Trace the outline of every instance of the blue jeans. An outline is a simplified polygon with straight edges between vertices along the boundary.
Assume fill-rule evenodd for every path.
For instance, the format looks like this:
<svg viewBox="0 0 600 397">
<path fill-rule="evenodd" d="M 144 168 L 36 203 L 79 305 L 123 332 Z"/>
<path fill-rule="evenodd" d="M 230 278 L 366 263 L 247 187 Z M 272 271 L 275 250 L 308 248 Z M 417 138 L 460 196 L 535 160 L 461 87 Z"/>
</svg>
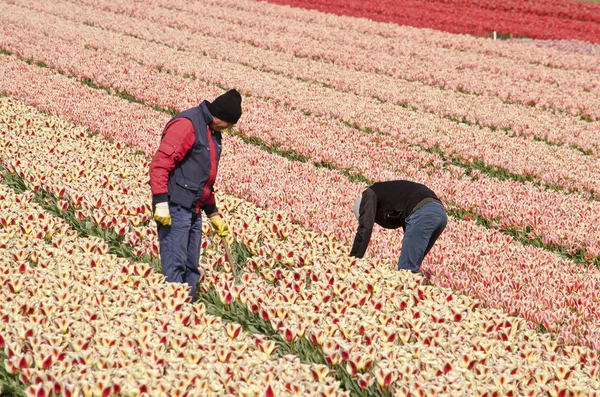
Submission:
<svg viewBox="0 0 600 397">
<path fill-rule="evenodd" d="M 437 202 L 430 202 L 418 209 L 407 217 L 401 253 L 398 265 L 398 269 L 406 269 L 410 270 L 414 273 L 418 273 L 423 260 L 445 228 L 447 224 L 447 215 L 442 204 Z"/>
<path fill-rule="evenodd" d="M 202 235 L 202 218 L 201 213 L 197 214 L 191 211 L 178 206 L 169 204 L 169 208 L 172 222 L 171 226 L 165 226 L 157 222 L 158 236 L 160 247 L 160 255 L 162 270 L 164 275 L 169 282 L 177 282 L 186 283 L 191 287 L 190 296 L 194 298 L 197 284 L 200 278 L 200 271 L 198 265 L 200 253 L 200 247 Z"/>
</svg>

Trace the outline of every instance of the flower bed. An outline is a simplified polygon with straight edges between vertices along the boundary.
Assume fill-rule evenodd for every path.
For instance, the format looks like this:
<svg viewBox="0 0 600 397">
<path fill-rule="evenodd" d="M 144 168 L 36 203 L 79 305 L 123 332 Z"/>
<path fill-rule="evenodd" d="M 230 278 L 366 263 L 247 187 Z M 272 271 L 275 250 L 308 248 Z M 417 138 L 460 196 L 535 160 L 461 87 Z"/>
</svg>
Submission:
<svg viewBox="0 0 600 397">
<path fill-rule="evenodd" d="M 459 168 L 449 167 L 450 172 L 442 169 L 448 166 L 437 156 L 397 142 L 395 137 L 384 135 L 371 136 L 332 120 L 303 115 L 300 111 L 283 108 L 270 102 L 248 98 L 245 103 L 247 110 L 245 117 L 239 124 L 240 131 L 247 137 L 258 138 L 270 145 L 275 145 L 285 150 L 291 149 L 316 162 L 322 162 L 346 169 L 353 169 L 371 180 L 398 178 L 417 178 L 435 187 L 442 198 L 462 211 L 467 209 L 503 228 L 515 228 L 539 243 L 576 255 L 587 261 L 593 261 L 599 255 L 598 233 L 588 227 L 586 221 L 595 218 L 597 204 L 576 196 L 549 191 L 530 185 L 490 179 L 477 171 L 466 177 Z M 116 84 L 118 90 L 132 93 L 144 100 L 153 101 L 159 105 L 172 107 L 179 102 L 192 106 L 196 103 L 194 91 L 220 91 L 200 83 L 193 82 L 183 91 L 185 81 L 143 67 L 132 62 L 129 69 L 129 82 Z M 554 172 L 559 167 L 555 158 L 556 149 L 543 144 L 527 145 L 523 142 L 523 163 L 527 169 L 521 178 L 527 180 L 530 175 L 532 151 L 546 149 L 546 160 L 537 154 L 545 168 Z M 111 74 L 95 69 L 94 64 L 111 62 L 111 58 L 101 58 L 103 62 L 94 62 L 94 52 L 88 50 L 84 59 L 71 59 L 69 65 L 84 76 L 89 72 L 84 66 L 92 68 L 98 84 L 111 82 Z M 514 154 L 515 146 L 498 141 L 485 151 L 485 157 L 494 156 L 514 165 L 513 157 L 505 156 L 505 148 Z M 561 181 L 559 187 L 569 187 L 575 180 L 565 180 L 563 175 L 555 175 L 552 180 Z M 570 160 L 566 156 L 560 163 L 575 164 L 585 156 Z M 266 117 L 273 128 L 265 130 L 262 126 Z M 595 172 L 590 171 L 589 183 L 596 183 Z M 152 81 L 154 89 L 147 87 L 142 81 Z M 552 203 L 551 206 L 539 207 L 538 202 Z M 474 149 L 467 144 L 463 144 L 465 152 Z M 510 207 L 503 206 L 504 202 L 515 203 Z M 578 170 L 570 170 L 571 175 L 579 174 Z M 319 129 L 314 129 L 314 124 L 319 124 Z M 55 53 L 60 51 L 62 47 L 57 47 Z M 420 169 L 427 169 L 424 175 Z M 39 99 L 39 95 L 29 95 Z"/>
<path fill-rule="evenodd" d="M 474 223 L 451 219 L 447 229 L 422 266 L 436 284 L 454 288 L 481 299 L 486 305 L 504 309 L 509 313 L 519 315 L 556 333 L 565 341 L 597 347 L 597 336 L 600 331 L 600 326 L 594 314 L 600 307 L 595 291 L 600 280 L 600 274 L 596 268 L 583 266 L 561 259 L 558 255 L 529 247 L 525 247 L 499 232 L 478 226 Z M 349 209 L 362 186 L 351 183 L 337 172 L 287 160 L 282 157 L 271 155 L 258 148 L 245 144 L 232 136 L 224 147 L 219 187 L 262 206 L 293 215 L 293 219 L 309 227 L 327 233 L 347 244 L 351 243 L 356 224 Z M 399 233 L 375 229 L 370 253 L 390 266 L 396 263 L 400 238 Z M 156 256 L 155 234 L 152 225 L 131 229 L 129 244 L 135 244 L 139 255 Z M 37 119 L 28 115 L 28 110 L 16 112 L 12 110 L 13 115 L 18 114 L 15 125 L 25 125 L 27 119 Z M 132 175 L 145 175 L 147 170 L 139 162 L 130 164 Z M 229 166 L 231 161 L 253 165 L 245 168 Z M 314 197 L 328 197 L 320 201 L 319 211 L 315 210 Z M 106 194 L 103 209 L 115 205 Z M 106 151 L 114 150 L 112 145 L 106 145 Z M 38 173 L 44 172 L 45 167 L 38 167 Z M 142 237 L 148 244 L 135 240 Z M 91 173 L 89 180 L 99 178 Z M 336 191 L 328 187 L 336 185 Z M 128 105 L 124 102 L 121 109 Z"/>
<path fill-rule="evenodd" d="M 220 319 L 206 313 L 202 303 L 191 305 L 188 298 L 189 287 L 175 283 L 165 283 L 162 275 L 156 273 L 145 263 L 133 263 L 107 254 L 107 243 L 99 238 L 81 238 L 63 221 L 54 217 L 33 202 L 33 192 L 19 194 L 0 184 L 0 298 L 3 303 L 0 309 L 0 346 L 6 355 L 5 366 L 9 374 L 16 374 L 27 387 L 27 396 L 78 396 L 82 395 L 163 396 L 222 395 L 230 393 L 246 396 L 291 394 L 341 396 L 348 394 L 339 389 L 339 383 L 324 374 L 315 379 L 320 367 L 301 364 L 297 357 L 272 358 L 273 347 L 263 339 L 240 332 L 241 325 L 226 325 Z"/>
<path fill-rule="evenodd" d="M 323 235 L 291 223 L 288 215 L 261 210 L 240 199 L 224 196 L 218 200 L 238 239 L 249 248 L 250 258 L 239 261 L 240 283 L 236 283 L 219 247 L 208 237 L 202 261 L 205 291 L 214 288 L 227 310 L 238 302 L 267 322 L 290 344 L 303 337 L 321 348 L 329 366 L 343 365 L 361 387 L 389 387 L 399 396 L 418 389 L 425 393 L 506 393 L 520 389 L 532 394 L 577 392 L 595 396 L 600 386 L 594 379 L 600 369 L 594 350 L 555 342 L 551 334 L 538 334 L 523 320 L 508 316 L 499 311 L 480 308 L 479 302 L 437 287 L 422 285 L 420 277 L 398 272 L 381 260 L 350 260 L 346 248 L 331 235 Z M 337 385 L 318 374 L 326 374 L 321 366 L 305 366 L 289 355 L 278 361 L 264 361 L 275 345 L 259 337 L 254 339 L 241 333 L 238 325 L 225 325 L 204 311 L 204 304 L 187 304 L 187 287 L 165 282 L 148 265 L 130 262 L 107 254 L 107 243 L 96 238 L 82 239 L 62 220 L 53 218 L 33 203 L 33 191 L 19 195 L 0 184 L 3 201 L 2 235 L 4 239 L 3 283 L 7 301 L 18 305 L 1 333 L 9 356 L 6 367 L 32 386 L 27 391 L 32 395 L 92 393 L 114 393 L 129 395 L 147 391 L 196 394 L 230 391 L 253 396 L 258 385 L 269 383 L 274 395 L 290 393 L 292 385 L 307 394 L 312 390 L 334 395 Z M 36 121 L 44 120 L 67 135 L 77 128 L 22 108 L 22 126 L 30 119 L 29 129 L 42 132 Z M 85 145 L 91 158 L 107 158 L 112 145 L 95 137 L 85 137 L 95 145 Z M 276 364 L 281 371 L 267 380 L 248 370 L 260 364 L 256 371 L 273 371 Z M 146 172 L 140 162 L 133 162 L 130 171 L 135 176 Z M 66 179 L 65 188 L 78 190 L 77 179 Z M 39 221 L 19 225 L 16 221 L 18 215 Z M 223 383 L 223 374 L 242 374 Z M 105 176 L 118 175 L 119 170 L 107 169 Z M 128 158 L 129 148 L 122 148 L 124 158 Z M 20 267 L 7 266 L 16 259 Z"/>
<path fill-rule="evenodd" d="M 446 31 L 453 33 L 471 34 L 489 37 L 491 32 L 496 31 L 517 36 L 524 36 L 542 39 L 560 39 L 571 40 L 576 39 L 594 42 L 600 42 L 597 24 L 600 14 L 600 8 L 596 4 L 571 1 L 540 1 L 529 4 L 516 1 L 470 2 L 460 0 L 427 2 L 415 1 L 406 1 L 395 3 L 376 1 L 367 3 L 336 0 L 305 1 L 299 0 L 270 0 L 273 3 L 317 10 L 324 12 L 372 19 L 372 20 Z"/>
<path fill-rule="evenodd" d="M 222 60 L 245 64 L 268 71 L 272 68 L 283 74 L 302 69 L 304 63 L 325 71 L 330 64 L 340 65 L 343 73 L 350 73 L 354 70 L 417 83 L 413 87 L 425 84 L 433 87 L 432 92 L 449 89 L 463 93 L 495 98 L 492 102 L 524 105 L 538 109 L 547 109 L 595 120 L 599 117 L 595 106 L 598 87 L 594 73 L 588 73 L 575 65 L 570 67 L 578 70 L 554 70 L 528 62 L 507 60 L 503 57 L 490 56 L 488 52 L 494 53 L 494 49 L 477 54 L 465 53 L 464 44 L 452 35 L 446 35 L 455 40 L 455 50 L 450 43 L 440 47 L 429 43 L 421 44 L 417 36 L 382 38 L 386 33 L 373 34 L 357 33 L 358 37 L 349 36 L 347 29 L 303 23 L 299 25 L 293 17 L 283 23 L 279 21 L 279 12 L 262 18 L 263 10 L 247 12 L 243 16 L 229 20 L 230 8 L 222 8 L 221 15 L 213 17 L 213 22 L 227 28 L 216 31 L 195 23 L 199 16 L 177 10 L 176 4 L 168 4 L 170 25 L 164 27 L 165 8 L 139 8 L 129 3 L 91 3 L 84 5 L 55 1 L 44 4 L 20 0 L 19 4 L 65 19 L 100 27 L 170 47 L 198 53 Z M 549 51 L 537 63 L 549 62 L 547 58 L 561 58 Z M 364 53 L 377 53 L 378 57 L 365 57 Z M 282 67 L 289 62 L 296 63 L 293 67 Z M 227 52 L 220 44 L 228 42 Z M 321 36 L 326 36 L 332 40 L 322 41 Z M 97 46 L 103 49 L 110 41 Z M 524 46 L 531 51 L 531 45 Z M 185 9 L 184 3 L 178 7 Z M 399 40 L 404 44 L 398 47 Z M 204 79 L 204 73 L 198 73 Z"/>
<path fill-rule="evenodd" d="M 587 45 L 567 59 L 562 49 L 535 49 L 531 43 L 500 43 L 316 13 L 252 1 L 210 3 L 204 18 L 220 30 L 199 26 L 183 0 L 160 0 L 150 5 L 117 2 L 17 0 L 0 6 L 0 93 L 13 96 L 0 99 L 0 277 L 1 310 L 0 347 L 4 349 L 0 380 L 29 384 L 28 395 L 75 394 L 179 395 L 230 394 L 400 395 L 455 394 L 598 395 L 600 271 L 586 263 L 600 263 L 598 185 L 597 56 Z M 169 115 L 219 94 L 233 86 L 244 94 L 244 117 L 226 137 L 216 192 L 219 204 L 238 241 L 232 243 L 237 263 L 229 264 L 204 223 L 202 304 L 188 304 L 186 286 L 165 283 L 160 275 L 155 226 L 150 212 L 147 167 Z M 443 198 L 451 216 L 446 230 L 423 264 L 425 278 L 395 272 L 402 233 L 375 229 L 367 259 L 354 260 L 347 257 L 356 225 L 350 209 L 355 198 L 372 180 L 406 178 L 426 183 Z"/>
<path fill-rule="evenodd" d="M 114 68 L 122 68 L 123 55 L 108 56 L 104 50 L 101 55 L 89 48 L 81 50 L 81 56 L 72 55 L 73 41 L 59 41 L 53 53 L 68 53 L 70 56 L 49 58 L 45 51 L 46 46 L 34 41 L 28 46 L 23 43 L 15 46 L 22 48 L 24 57 L 38 56 L 62 70 L 66 69 L 84 79 L 93 74 L 95 84 L 111 87 L 116 84 L 118 89 L 154 104 L 169 108 L 191 106 L 198 100 L 196 92 L 219 92 L 215 87 L 207 87 L 207 83 L 196 81 L 186 81 L 185 75 L 196 75 L 221 86 L 237 86 L 248 93 L 266 98 L 277 98 L 279 103 L 288 103 L 300 110 L 318 115 L 333 116 L 345 123 L 373 131 L 380 131 L 402 141 L 420 145 L 429 150 L 441 149 L 446 156 L 466 165 L 472 162 L 481 162 L 488 168 L 499 167 L 507 172 L 523 176 L 539 182 L 562 186 L 570 190 L 598 192 L 597 171 L 595 157 L 584 155 L 577 150 L 566 147 L 550 146 L 543 142 L 532 142 L 530 132 L 543 127 L 525 122 L 520 130 L 525 136 L 508 139 L 505 133 L 491 129 L 462 125 L 426 112 L 422 113 L 401 108 L 390 103 L 385 103 L 297 81 L 248 70 L 243 67 L 231 68 L 225 64 L 216 71 L 211 71 L 212 65 L 206 64 L 206 70 L 199 71 L 194 67 L 182 67 L 187 63 L 180 51 L 170 51 L 174 61 L 168 62 L 169 57 L 161 56 L 159 61 L 148 54 L 166 54 L 159 47 L 154 51 L 143 51 L 142 43 L 133 40 L 126 46 L 128 54 L 139 53 L 137 60 L 151 66 L 141 66 L 133 61 L 127 61 L 128 78 L 117 83 L 111 68 L 97 68 L 99 64 L 114 64 Z M 566 134 L 574 137 L 585 147 L 593 152 L 594 143 L 590 137 L 594 128 L 587 132 L 577 128 Z M 158 62 L 168 69 L 177 63 L 178 78 L 151 70 Z M 562 126 L 553 119 L 549 119 L 544 130 L 559 131 Z M 155 84 L 149 87 L 145 76 L 152 76 Z M 557 162 L 570 165 L 567 169 L 557 166 Z M 173 88 L 168 96 L 163 84 Z M 241 79 L 249 73 L 253 73 L 252 79 Z M 50 36 L 61 36 L 52 29 Z M 486 110 L 486 114 L 494 113 L 494 108 Z M 540 133 L 538 137 L 546 137 L 547 133 Z M 549 124 L 558 123 L 552 130 Z M 548 141 L 562 140 L 554 137 Z M 512 156 L 505 156 L 507 150 Z M 323 106 L 329 102 L 333 106 Z M 538 114 L 536 118 L 546 118 Z M 490 124 L 483 119 L 482 124 Z M 509 127 L 500 124 L 499 128 Z"/>
</svg>

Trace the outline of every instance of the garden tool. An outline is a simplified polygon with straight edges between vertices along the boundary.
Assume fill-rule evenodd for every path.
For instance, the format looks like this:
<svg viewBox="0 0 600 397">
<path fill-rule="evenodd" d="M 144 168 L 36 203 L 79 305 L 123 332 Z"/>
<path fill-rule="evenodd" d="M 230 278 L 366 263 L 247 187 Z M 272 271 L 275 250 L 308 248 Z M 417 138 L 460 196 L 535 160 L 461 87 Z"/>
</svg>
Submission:
<svg viewBox="0 0 600 397">
<path fill-rule="evenodd" d="M 223 244 L 225 250 L 226 256 L 227 261 L 228 261 L 231 268 L 234 276 L 235 282 L 236 284 L 238 282 L 237 265 L 234 261 L 232 257 L 230 247 L 226 237 L 221 237 L 221 240 Z"/>
</svg>

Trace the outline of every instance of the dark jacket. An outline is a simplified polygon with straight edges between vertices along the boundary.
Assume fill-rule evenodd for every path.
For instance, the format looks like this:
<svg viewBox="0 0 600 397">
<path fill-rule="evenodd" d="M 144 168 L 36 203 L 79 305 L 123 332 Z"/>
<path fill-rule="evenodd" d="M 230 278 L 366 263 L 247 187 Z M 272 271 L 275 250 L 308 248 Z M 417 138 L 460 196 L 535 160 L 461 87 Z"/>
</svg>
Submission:
<svg viewBox="0 0 600 397">
<path fill-rule="evenodd" d="M 359 224 L 350 255 L 360 258 L 364 256 L 370 240 L 374 223 L 388 229 L 406 228 L 406 219 L 412 212 L 415 206 L 424 199 L 429 198 L 439 201 L 437 195 L 423 184 L 405 180 L 392 181 L 378 182 L 373 184 L 363 192 L 359 212 Z"/>
<path fill-rule="evenodd" d="M 203 101 L 199 106 L 189 109 L 174 116 L 165 127 L 158 150 L 160 156 L 156 155 L 151 166 L 151 187 L 153 183 L 153 179 L 157 181 L 161 180 L 158 173 L 168 171 L 168 193 L 153 194 L 153 204 L 167 200 L 172 203 L 197 212 L 202 208 L 208 213 L 217 211 L 213 191 L 213 185 L 215 181 L 221 153 L 222 136 L 221 132 L 212 130 L 209 126 L 213 119 L 206 106 L 207 102 Z M 183 118 L 190 120 L 193 126 L 193 144 L 183 153 L 178 152 L 178 146 L 181 142 L 170 142 L 169 133 L 169 128 L 174 121 Z M 174 157 L 183 156 L 179 161 L 170 160 Z M 161 189 L 156 187 L 157 192 Z"/>
</svg>

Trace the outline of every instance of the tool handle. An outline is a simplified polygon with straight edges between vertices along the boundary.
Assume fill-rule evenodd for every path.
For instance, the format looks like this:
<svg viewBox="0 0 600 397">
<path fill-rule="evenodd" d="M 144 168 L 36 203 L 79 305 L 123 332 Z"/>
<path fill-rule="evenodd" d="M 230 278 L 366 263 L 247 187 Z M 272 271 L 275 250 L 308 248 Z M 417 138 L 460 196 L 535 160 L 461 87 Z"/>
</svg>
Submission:
<svg viewBox="0 0 600 397">
<path fill-rule="evenodd" d="M 230 247 L 225 237 L 222 237 L 221 240 L 224 246 L 227 260 L 229 263 L 233 273 L 235 279 L 237 280 L 237 266 L 232 259 Z"/>
</svg>

